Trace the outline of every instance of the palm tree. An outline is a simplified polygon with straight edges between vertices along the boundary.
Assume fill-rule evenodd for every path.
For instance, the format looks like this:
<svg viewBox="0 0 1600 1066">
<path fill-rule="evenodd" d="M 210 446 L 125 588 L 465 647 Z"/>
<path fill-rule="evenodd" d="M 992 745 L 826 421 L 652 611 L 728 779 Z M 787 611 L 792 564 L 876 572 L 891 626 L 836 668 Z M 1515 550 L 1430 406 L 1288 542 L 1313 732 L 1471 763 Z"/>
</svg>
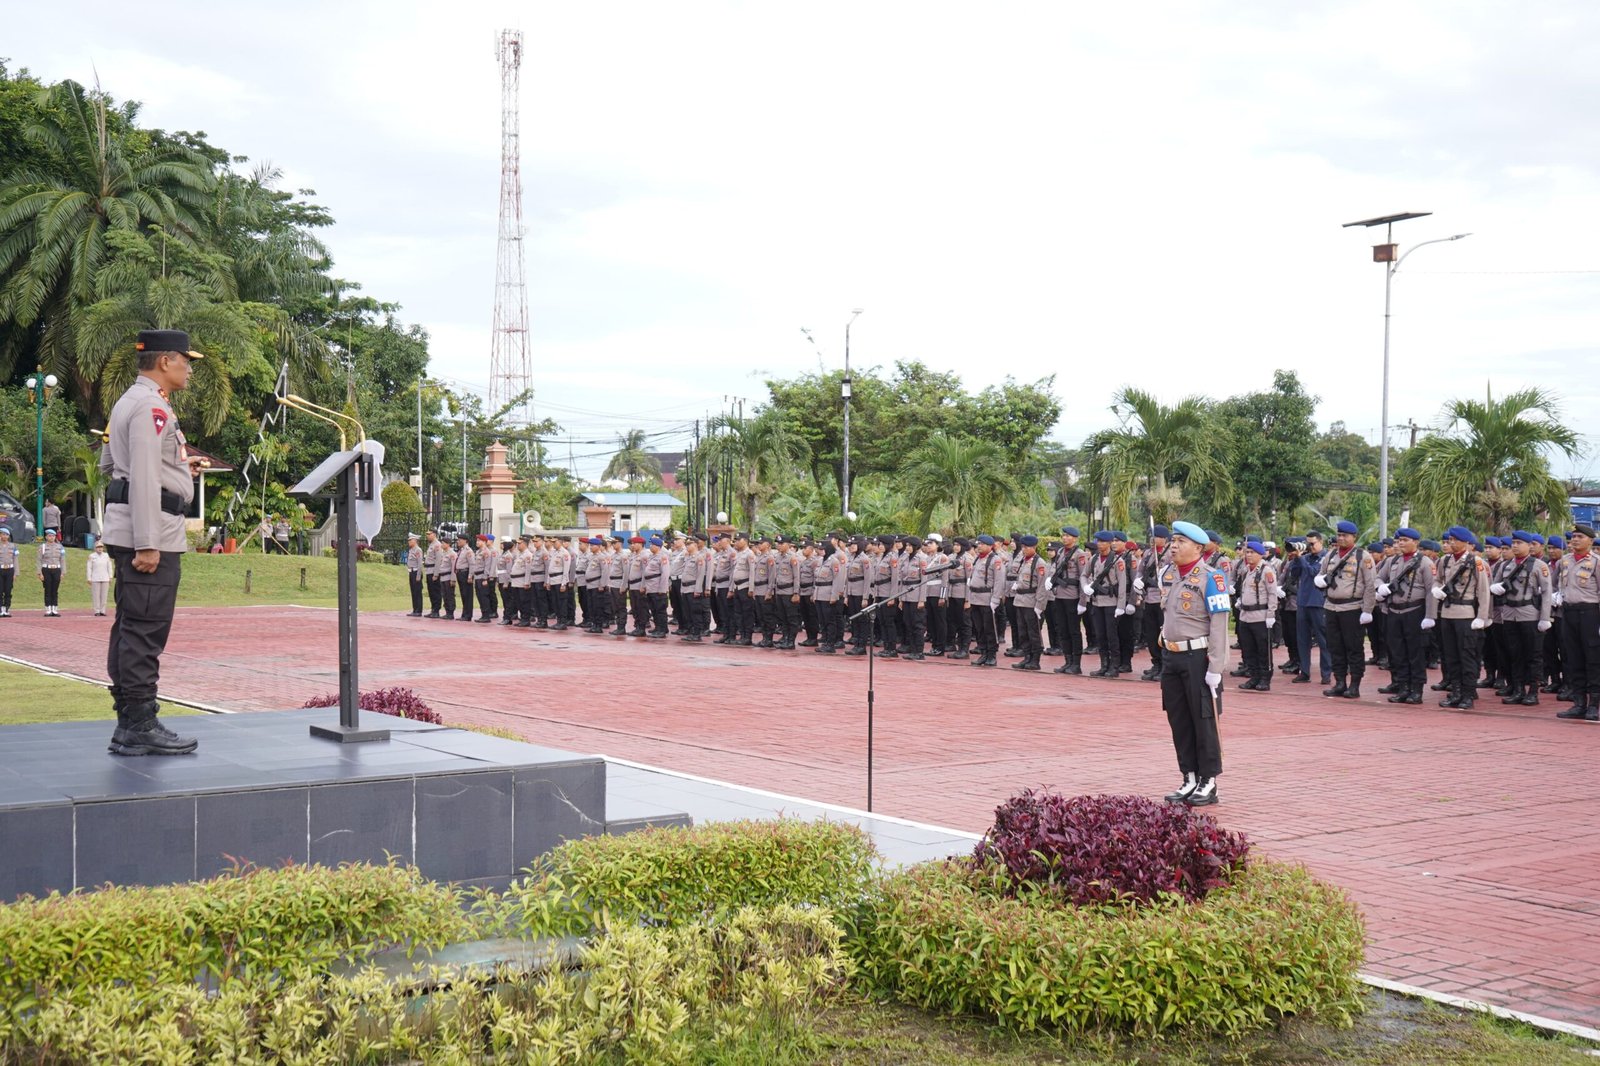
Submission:
<svg viewBox="0 0 1600 1066">
<path fill-rule="evenodd" d="M 71 313 L 78 350 L 74 363 L 92 385 L 78 400 L 91 421 L 102 417 L 101 401 L 124 390 L 137 373 L 133 342 L 138 330 L 150 328 L 182 328 L 208 357 L 196 364 L 189 389 L 173 400 L 180 417 L 195 417 L 206 433 L 215 433 L 227 417 L 232 391 L 229 355 L 243 355 L 260 348 L 265 330 L 235 297 L 226 258 L 181 247 L 159 252 L 155 241 L 130 231 L 117 231 L 106 237 L 111 256 L 98 272 L 94 287 L 97 300 Z M 283 313 L 263 305 L 252 305 L 262 316 L 275 317 Z"/>
<path fill-rule="evenodd" d="M 935 432 L 909 456 L 904 474 L 904 485 L 909 500 L 920 516 L 919 529 L 926 531 L 936 508 L 945 506 L 950 512 L 950 531 L 955 534 L 977 533 L 990 522 L 999 506 L 1016 499 L 1019 489 L 1009 472 L 1005 452 L 992 442 L 970 440 Z"/>
<path fill-rule="evenodd" d="M 1441 427 L 1406 451 L 1401 461 L 1401 476 L 1417 509 L 1433 524 L 1452 524 L 1472 516 L 1492 534 L 1507 534 L 1516 518 L 1532 518 L 1541 512 L 1564 516 L 1568 507 L 1568 488 L 1551 474 L 1547 454 L 1556 450 L 1571 460 L 1582 453 L 1581 437 L 1561 421 L 1558 402 L 1552 393 L 1532 387 L 1495 401 L 1487 388 L 1485 401 L 1455 400 L 1444 406 Z"/>
<path fill-rule="evenodd" d="M 1090 456 L 1086 473 L 1090 484 L 1108 486 L 1111 525 L 1127 525 L 1135 493 L 1142 484 L 1154 495 L 1152 502 L 1167 506 L 1172 499 L 1169 481 L 1188 489 L 1190 495 L 1207 494 L 1216 506 L 1228 506 L 1237 494 L 1228 467 L 1229 436 L 1219 424 L 1206 400 L 1198 397 L 1186 398 L 1172 408 L 1161 404 L 1149 394 L 1129 386 L 1118 393 L 1110 409 L 1123 422 L 1120 428 L 1099 431 L 1085 440 L 1082 450 Z"/>
<path fill-rule="evenodd" d="M 206 204 L 213 181 L 210 162 L 191 146 L 136 130 L 137 106 L 131 103 L 112 110 L 103 94 L 88 92 L 70 79 L 48 88 L 41 96 L 41 118 L 27 133 L 51 164 L 46 170 L 18 172 L 0 192 L 0 320 L 22 327 L 10 335 L 37 341 L 39 362 L 71 381 L 79 398 L 96 393 L 94 377 L 78 366 L 71 311 L 93 301 L 95 276 L 108 254 L 107 235 L 115 231 L 146 232 L 164 229 L 174 241 L 191 242 L 200 231 L 199 214 Z M 0 373 L 7 372 L 21 351 L 0 352 Z M 98 404 L 84 408 L 92 418 Z"/>
<path fill-rule="evenodd" d="M 710 421 L 711 436 L 701 442 L 697 457 L 712 471 L 730 467 L 747 527 L 753 528 L 756 524 L 758 503 L 763 496 L 769 495 L 794 468 L 806 459 L 809 450 L 803 439 L 791 432 L 778 411 L 769 409 L 754 418 L 718 417 Z"/>
<path fill-rule="evenodd" d="M 634 429 L 617 436 L 618 451 L 612 457 L 602 474 L 602 480 L 621 479 L 631 483 L 660 476 L 660 463 L 645 450 L 646 435 L 643 430 Z"/>
</svg>

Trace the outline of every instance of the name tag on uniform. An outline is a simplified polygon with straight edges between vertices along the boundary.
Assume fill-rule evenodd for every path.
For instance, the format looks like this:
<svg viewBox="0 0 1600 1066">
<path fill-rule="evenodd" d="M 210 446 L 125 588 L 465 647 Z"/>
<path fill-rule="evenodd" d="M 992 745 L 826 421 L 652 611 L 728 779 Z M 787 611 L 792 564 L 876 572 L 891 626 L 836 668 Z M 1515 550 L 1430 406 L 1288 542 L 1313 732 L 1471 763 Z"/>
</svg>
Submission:
<svg viewBox="0 0 1600 1066">
<path fill-rule="evenodd" d="M 1225 613 L 1231 611 L 1231 600 L 1222 582 L 1221 575 L 1214 572 L 1208 577 L 1206 601 L 1208 612 L 1212 614 Z"/>
</svg>

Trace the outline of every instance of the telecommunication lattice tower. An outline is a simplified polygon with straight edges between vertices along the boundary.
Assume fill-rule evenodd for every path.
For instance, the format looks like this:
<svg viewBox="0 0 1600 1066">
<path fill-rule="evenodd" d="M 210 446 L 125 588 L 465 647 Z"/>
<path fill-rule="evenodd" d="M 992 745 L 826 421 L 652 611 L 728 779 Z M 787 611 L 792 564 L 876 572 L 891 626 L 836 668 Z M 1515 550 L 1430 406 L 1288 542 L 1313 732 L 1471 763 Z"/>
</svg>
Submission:
<svg viewBox="0 0 1600 1066">
<path fill-rule="evenodd" d="M 502 91 L 502 154 L 495 298 L 488 403 L 491 413 L 531 387 L 531 361 L 528 343 L 528 314 L 524 264 L 519 132 L 520 67 L 523 41 L 521 30 L 505 29 L 499 34 L 497 52 L 501 69 Z M 531 422 L 532 411 L 525 409 L 523 415 Z"/>
</svg>

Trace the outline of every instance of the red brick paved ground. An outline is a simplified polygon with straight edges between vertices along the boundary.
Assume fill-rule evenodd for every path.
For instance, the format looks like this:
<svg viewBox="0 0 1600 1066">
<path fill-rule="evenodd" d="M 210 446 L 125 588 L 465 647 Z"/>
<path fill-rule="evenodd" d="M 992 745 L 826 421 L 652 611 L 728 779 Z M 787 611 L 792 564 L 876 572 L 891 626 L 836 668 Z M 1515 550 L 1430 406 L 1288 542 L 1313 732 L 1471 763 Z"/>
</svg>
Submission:
<svg viewBox="0 0 1600 1066">
<path fill-rule="evenodd" d="M 1600 1024 L 1600 834 L 1594 818 L 1600 727 L 1552 719 L 1556 704 L 1502 711 L 1497 700 L 1481 701 L 1477 713 L 1389 705 L 1370 691 L 1383 680 L 1368 674 L 1369 693 L 1357 702 L 1321 698 L 1317 686 L 1277 685 L 1270 694 L 1230 694 L 1223 720 L 1226 771 L 1216 816 L 1278 858 L 1301 860 L 1360 900 L 1370 928 L 1369 973 L 1589 1026 Z M 363 687 L 412 686 L 450 720 L 510 726 L 541 744 L 620 757 L 741 784 L 852 806 L 864 806 L 864 660 L 833 656 L 518 630 L 390 615 L 365 615 L 361 628 Z M 963 663 L 878 662 L 875 810 L 974 832 L 983 830 L 996 804 L 1021 787 L 1041 784 L 1073 792 L 1164 793 L 1177 778 L 1156 685 L 970 668 Z M 335 616 L 330 610 L 286 608 L 181 609 L 167 657 L 163 687 L 169 694 L 239 710 L 289 707 L 336 688 Z M 102 678 L 105 620 L 78 614 L 47 620 L 26 610 L 0 625 L 0 654 Z"/>
</svg>

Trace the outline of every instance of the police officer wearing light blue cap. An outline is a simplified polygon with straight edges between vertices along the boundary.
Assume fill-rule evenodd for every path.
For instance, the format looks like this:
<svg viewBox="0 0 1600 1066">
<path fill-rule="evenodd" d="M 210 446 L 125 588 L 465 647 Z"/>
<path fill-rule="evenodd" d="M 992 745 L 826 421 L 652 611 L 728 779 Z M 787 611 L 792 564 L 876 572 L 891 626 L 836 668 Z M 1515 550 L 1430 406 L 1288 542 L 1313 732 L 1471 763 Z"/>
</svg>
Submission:
<svg viewBox="0 0 1600 1066">
<path fill-rule="evenodd" d="M 1177 789 L 1165 797 L 1169 802 L 1205 807 L 1219 802 L 1216 780 L 1222 769 L 1217 717 L 1220 712 L 1220 685 L 1227 668 L 1228 626 L 1231 604 L 1225 575 L 1207 565 L 1201 557 L 1209 541 L 1203 528 L 1189 522 L 1172 524 L 1172 563 L 1161 571 L 1163 626 L 1160 637 L 1163 651 L 1162 698 L 1183 780 Z"/>
</svg>

